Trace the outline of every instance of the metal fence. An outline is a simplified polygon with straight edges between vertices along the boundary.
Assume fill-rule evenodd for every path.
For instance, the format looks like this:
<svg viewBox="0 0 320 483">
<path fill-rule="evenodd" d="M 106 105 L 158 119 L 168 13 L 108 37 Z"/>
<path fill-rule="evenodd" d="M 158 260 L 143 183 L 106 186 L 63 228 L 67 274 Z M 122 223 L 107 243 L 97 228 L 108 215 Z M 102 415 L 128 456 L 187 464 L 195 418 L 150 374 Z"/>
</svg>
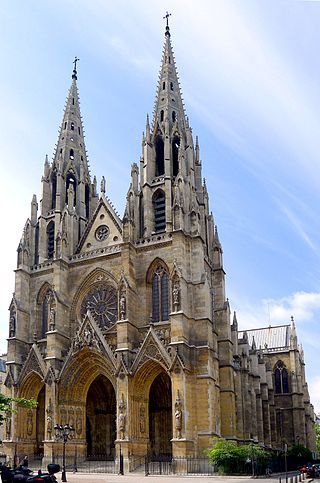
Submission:
<svg viewBox="0 0 320 483">
<path fill-rule="evenodd" d="M 145 475 L 198 475 L 209 476 L 215 474 L 215 467 L 209 462 L 208 458 L 184 457 L 177 457 L 173 458 L 167 457 L 158 457 L 154 458 L 150 457 L 145 457 Z"/>
</svg>

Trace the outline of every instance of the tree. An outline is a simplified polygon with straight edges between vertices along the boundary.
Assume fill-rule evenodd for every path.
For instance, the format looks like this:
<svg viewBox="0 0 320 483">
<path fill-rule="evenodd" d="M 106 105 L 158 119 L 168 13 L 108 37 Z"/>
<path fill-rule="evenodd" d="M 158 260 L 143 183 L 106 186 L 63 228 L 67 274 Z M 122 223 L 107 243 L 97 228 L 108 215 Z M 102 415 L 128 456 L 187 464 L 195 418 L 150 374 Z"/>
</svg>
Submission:
<svg viewBox="0 0 320 483">
<path fill-rule="evenodd" d="M 312 452 L 307 448 L 304 445 L 297 443 L 290 448 L 287 453 L 289 457 L 301 458 L 304 460 L 308 460 L 308 461 L 312 460 Z"/>
<path fill-rule="evenodd" d="M 315 426 L 316 442 L 316 446 L 318 454 L 320 454 L 320 424 L 318 423 L 316 423 Z"/>
<path fill-rule="evenodd" d="M 4 425 L 3 424 L 6 419 L 8 415 L 15 411 L 13 407 L 13 403 L 15 403 L 19 406 L 21 407 L 33 409 L 37 407 L 37 403 L 36 401 L 32 399 L 20 398 L 18 397 L 14 398 L 0 393 L 0 425 Z"/>
<path fill-rule="evenodd" d="M 208 453 L 209 459 L 212 464 L 218 467 L 219 471 L 226 474 L 249 473 L 254 469 L 254 465 L 259 460 L 259 464 L 265 466 L 269 458 L 269 453 L 259 446 L 254 444 L 238 445 L 236 442 L 222 439 L 214 439 L 214 447 L 209 450 Z"/>
</svg>

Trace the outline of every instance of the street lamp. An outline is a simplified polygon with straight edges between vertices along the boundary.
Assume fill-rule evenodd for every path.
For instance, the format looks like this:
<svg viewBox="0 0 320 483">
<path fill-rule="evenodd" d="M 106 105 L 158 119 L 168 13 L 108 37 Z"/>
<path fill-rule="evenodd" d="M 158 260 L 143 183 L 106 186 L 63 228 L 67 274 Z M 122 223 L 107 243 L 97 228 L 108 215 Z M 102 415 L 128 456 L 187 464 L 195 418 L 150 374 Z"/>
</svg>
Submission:
<svg viewBox="0 0 320 483">
<path fill-rule="evenodd" d="M 65 454 L 66 442 L 74 437 L 74 435 L 75 429 L 71 426 L 69 424 L 63 425 L 56 424 L 54 427 L 55 433 L 55 439 L 58 440 L 62 440 L 63 442 L 63 453 L 62 470 L 62 474 L 61 481 L 63 482 L 67 482 L 66 476 L 65 459 Z"/>
</svg>

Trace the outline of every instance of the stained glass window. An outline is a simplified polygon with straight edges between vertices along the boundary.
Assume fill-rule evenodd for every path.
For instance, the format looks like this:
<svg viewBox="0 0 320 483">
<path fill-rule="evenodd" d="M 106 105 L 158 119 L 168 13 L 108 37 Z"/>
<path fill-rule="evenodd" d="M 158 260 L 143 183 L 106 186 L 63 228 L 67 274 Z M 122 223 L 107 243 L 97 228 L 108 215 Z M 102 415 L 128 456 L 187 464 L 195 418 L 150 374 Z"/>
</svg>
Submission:
<svg viewBox="0 0 320 483">
<path fill-rule="evenodd" d="M 155 272 L 153 276 L 152 283 L 152 318 L 153 322 L 156 322 L 169 320 L 169 278 L 167 273 L 163 267 L 159 266 Z"/>
</svg>

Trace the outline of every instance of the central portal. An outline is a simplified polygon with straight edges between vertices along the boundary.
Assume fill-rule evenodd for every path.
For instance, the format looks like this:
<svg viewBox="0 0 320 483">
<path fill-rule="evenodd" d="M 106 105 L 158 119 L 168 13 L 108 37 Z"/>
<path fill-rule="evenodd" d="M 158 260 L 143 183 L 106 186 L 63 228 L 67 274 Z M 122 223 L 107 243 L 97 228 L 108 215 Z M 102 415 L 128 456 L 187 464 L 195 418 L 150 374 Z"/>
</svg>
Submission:
<svg viewBox="0 0 320 483">
<path fill-rule="evenodd" d="M 153 382 L 150 388 L 149 401 L 149 428 L 150 448 L 152 456 L 172 456 L 172 446 L 171 442 L 172 436 L 172 398 L 171 381 L 168 375 L 163 372 L 158 375 Z"/>
<path fill-rule="evenodd" d="M 116 424 L 116 398 L 114 389 L 110 381 L 105 377 L 101 375 L 96 378 L 91 385 L 87 394 L 86 409 L 86 427 L 87 457 L 102 457 L 113 458 L 115 454 Z"/>
</svg>

